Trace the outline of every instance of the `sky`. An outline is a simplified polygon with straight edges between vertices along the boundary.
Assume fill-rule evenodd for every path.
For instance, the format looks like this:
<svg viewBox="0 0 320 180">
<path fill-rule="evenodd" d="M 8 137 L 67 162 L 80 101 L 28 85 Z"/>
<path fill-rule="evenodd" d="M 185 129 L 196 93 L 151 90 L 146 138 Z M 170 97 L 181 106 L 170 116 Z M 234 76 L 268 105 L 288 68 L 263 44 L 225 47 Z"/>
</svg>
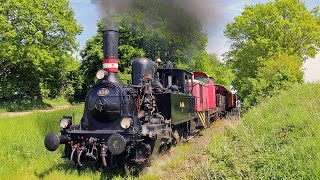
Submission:
<svg viewBox="0 0 320 180">
<path fill-rule="evenodd" d="M 230 46 L 230 43 L 227 38 L 224 37 L 223 32 L 227 23 L 232 21 L 236 16 L 240 15 L 246 5 L 251 5 L 259 3 L 265 3 L 271 0 L 212 0 L 221 6 L 221 8 L 214 8 L 217 9 L 221 9 L 221 12 L 218 12 L 219 16 L 218 21 L 213 21 L 209 23 L 205 26 L 205 29 L 208 34 L 208 42 L 207 51 L 210 53 L 215 53 L 221 61 L 222 59 L 222 54 L 228 51 Z M 83 32 L 76 38 L 80 44 L 80 48 L 84 47 L 86 41 L 91 37 L 96 34 L 97 27 L 96 23 L 100 17 L 98 9 L 92 4 L 90 0 L 70 0 L 71 6 L 75 11 L 75 17 L 79 23 L 84 27 Z M 303 67 L 305 71 L 305 81 L 311 82 L 320 81 L 320 53 L 313 59 L 307 60 Z M 309 10 L 316 6 L 320 6 L 320 0 L 302 0 L 306 5 Z"/>
</svg>

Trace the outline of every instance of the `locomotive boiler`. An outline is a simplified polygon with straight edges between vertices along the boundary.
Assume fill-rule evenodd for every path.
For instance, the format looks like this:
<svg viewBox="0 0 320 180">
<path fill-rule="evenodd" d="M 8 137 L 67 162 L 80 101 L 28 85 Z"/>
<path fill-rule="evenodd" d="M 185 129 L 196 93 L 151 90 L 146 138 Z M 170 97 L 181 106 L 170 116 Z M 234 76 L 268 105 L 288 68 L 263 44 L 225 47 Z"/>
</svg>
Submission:
<svg viewBox="0 0 320 180">
<path fill-rule="evenodd" d="M 189 123 L 194 120 L 194 110 L 192 109 L 194 101 L 193 97 L 186 85 L 185 78 L 190 80 L 192 74 L 188 72 L 175 70 L 169 64 L 166 68 L 158 69 L 157 63 L 145 58 L 140 58 L 133 61 L 132 84 L 128 85 L 121 84 L 117 76 L 118 68 L 118 29 L 113 26 L 110 26 L 103 31 L 103 47 L 104 59 L 102 62 L 103 69 L 97 72 L 98 81 L 90 90 L 86 96 L 83 116 L 79 125 L 74 125 L 72 116 L 63 116 L 60 122 L 61 130 L 61 135 L 49 134 L 45 137 L 45 147 L 50 151 L 55 151 L 61 143 L 65 145 L 64 153 L 77 167 L 81 167 L 88 160 L 97 162 L 103 167 L 116 167 L 126 165 L 130 163 L 149 165 L 151 155 L 156 154 L 169 148 L 173 144 L 177 143 L 181 137 L 186 136 L 195 128 L 195 124 Z M 177 77 L 176 81 L 181 80 L 180 87 L 173 85 L 173 75 Z M 166 78 L 167 79 L 161 79 L 160 75 Z"/>
</svg>

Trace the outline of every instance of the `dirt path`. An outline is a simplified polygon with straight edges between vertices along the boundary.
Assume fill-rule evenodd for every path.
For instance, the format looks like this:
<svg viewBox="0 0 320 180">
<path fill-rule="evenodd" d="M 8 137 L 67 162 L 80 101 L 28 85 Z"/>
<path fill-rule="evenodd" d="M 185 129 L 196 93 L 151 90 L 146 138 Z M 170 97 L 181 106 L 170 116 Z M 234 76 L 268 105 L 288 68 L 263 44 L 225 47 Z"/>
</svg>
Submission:
<svg viewBox="0 0 320 180">
<path fill-rule="evenodd" d="M 64 109 L 66 109 L 72 106 L 70 105 L 61 105 L 63 106 L 58 106 L 50 107 L 45 109 L 33 110 L 28 111 L 14 112 L 10 112 L 0 113 L 0 116 L 6 116 L 10 117 L 21 116 L 30 114 L 34 112 L 48 112 Z"/>
<path fill-rule="evenodd" d="M 225 126 L 231 126 L 235 127 L 238 121 L 231 120 L 221 120 L 216 122 L 208 129 L 207 129 L 201 133 L 202 135 L 189 140 L 189 143 L 185 145 L 180 145 L 173 151 L 169 154 L 154 160 L 153 165 L 147 169 L 146 174 L 142 175 L 142 179 L 149 179 L 151 175 L 151 177 L 160 179 L 191 179 L 190 174 L 196 170 L 197 168 L 209 166 L 211 156 L 206 152 L 209 144 L 212 140 L 213 134 L 219 132 L 223 130 Z M 191 146 L 189 147 L 181 147 L 179 146 Z M 188 150 L 182 150 L 186 148 Z"/>
</svg>

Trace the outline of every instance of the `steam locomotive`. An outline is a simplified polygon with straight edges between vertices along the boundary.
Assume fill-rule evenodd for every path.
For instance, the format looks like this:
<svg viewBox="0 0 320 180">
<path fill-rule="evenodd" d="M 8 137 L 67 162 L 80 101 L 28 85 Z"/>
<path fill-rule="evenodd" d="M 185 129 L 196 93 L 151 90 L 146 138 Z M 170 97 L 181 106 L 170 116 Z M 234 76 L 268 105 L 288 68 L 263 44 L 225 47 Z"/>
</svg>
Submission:
<svg viewBox="0 0 320 180">
<path fill-rule="evenodd" d="M 118 40 L 119 36 L 117 28 L 111 27 L 103 29 L 103 51 L 104 55 L 103 70 L 99 70 L 96 75 L 98 80 L 88 93 L 85 100 L 85 106 L 83 116 L 79 125 L 73 125 L 72 116 L 63 116 L 60 122 L 61 130 L 61 135 L 49 134 L 45 137 L 45 147 L 50 151 L 55 151 L 61 143 L 65 145 L 65 157 L 69 158 L 77 167 L 81 167 L 87 160 L 96 161 L 103 167 L 117 167 L 131 163 L 143 165 L 149 165 L 151 156 L 167 150 L 173 145 L 177 144 L 184 138 L 198 132 L 203 128 L 210 126 L 211 122 L 219 116 L 222 116 L 236 108 L 237 97 L 222 86 L 215 85 L 212 78 L 201 72 L 190 72 L 172 67 L 172 63 L 168 62 L 160 68 L 159 63 L 145 58 L 140 58 L 133 61 L 132 66 L 132 81 L 128 86 L 120 83 L 117 76 L 118 68 Z"/>
</svg>

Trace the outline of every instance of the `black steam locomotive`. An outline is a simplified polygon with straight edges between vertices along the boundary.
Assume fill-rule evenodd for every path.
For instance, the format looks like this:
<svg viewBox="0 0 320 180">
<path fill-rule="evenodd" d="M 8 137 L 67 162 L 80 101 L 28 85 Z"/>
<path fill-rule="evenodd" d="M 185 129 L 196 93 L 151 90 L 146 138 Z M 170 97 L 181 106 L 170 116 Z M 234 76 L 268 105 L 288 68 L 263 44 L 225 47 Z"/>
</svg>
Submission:
<svg viewBox="0 0 320 180">
<path fill-rule="evenodd" d="M 199 121 L 194 108 L 195 98 L 192 94 L 192 88 L 190 84 L 192 80 L 192 73 L 187 71 L 173 68 L 171 63 L 167 63 L 164 67 L 159 68 L 157 63 L 145 58 L 135 59 L 132 64 L 132 82 L 129 86 L 120 83 L 117 76 L 118 68 L 118 30 L 115 28 L 110 28 L 103 31 L 104 58 L 103 63 L 103 69 L 97 72 L 98 81 L 91 89 L 86 97 L 84 113 L 80 125 L 72 125 L 72 116 L 65 116 L 60 120 L 61 131 L 61 135 L 48 134 L 45 139 L 45 146 L 50 151 L 54 151 L 58 148 L 59 144 L 65 144 L 65 156 L 71 159 L 76 166 L 80 167 L 84 164 L 86 160 L 97 161 L 102 167 L 111 167 L 122 166 L 128 163 L 133 163 L 145 165 L 150 164 L 151 155 L 167 150 L 173 145 L 179 142 L 182 138 L 199 131 Z"/>
</svg>

